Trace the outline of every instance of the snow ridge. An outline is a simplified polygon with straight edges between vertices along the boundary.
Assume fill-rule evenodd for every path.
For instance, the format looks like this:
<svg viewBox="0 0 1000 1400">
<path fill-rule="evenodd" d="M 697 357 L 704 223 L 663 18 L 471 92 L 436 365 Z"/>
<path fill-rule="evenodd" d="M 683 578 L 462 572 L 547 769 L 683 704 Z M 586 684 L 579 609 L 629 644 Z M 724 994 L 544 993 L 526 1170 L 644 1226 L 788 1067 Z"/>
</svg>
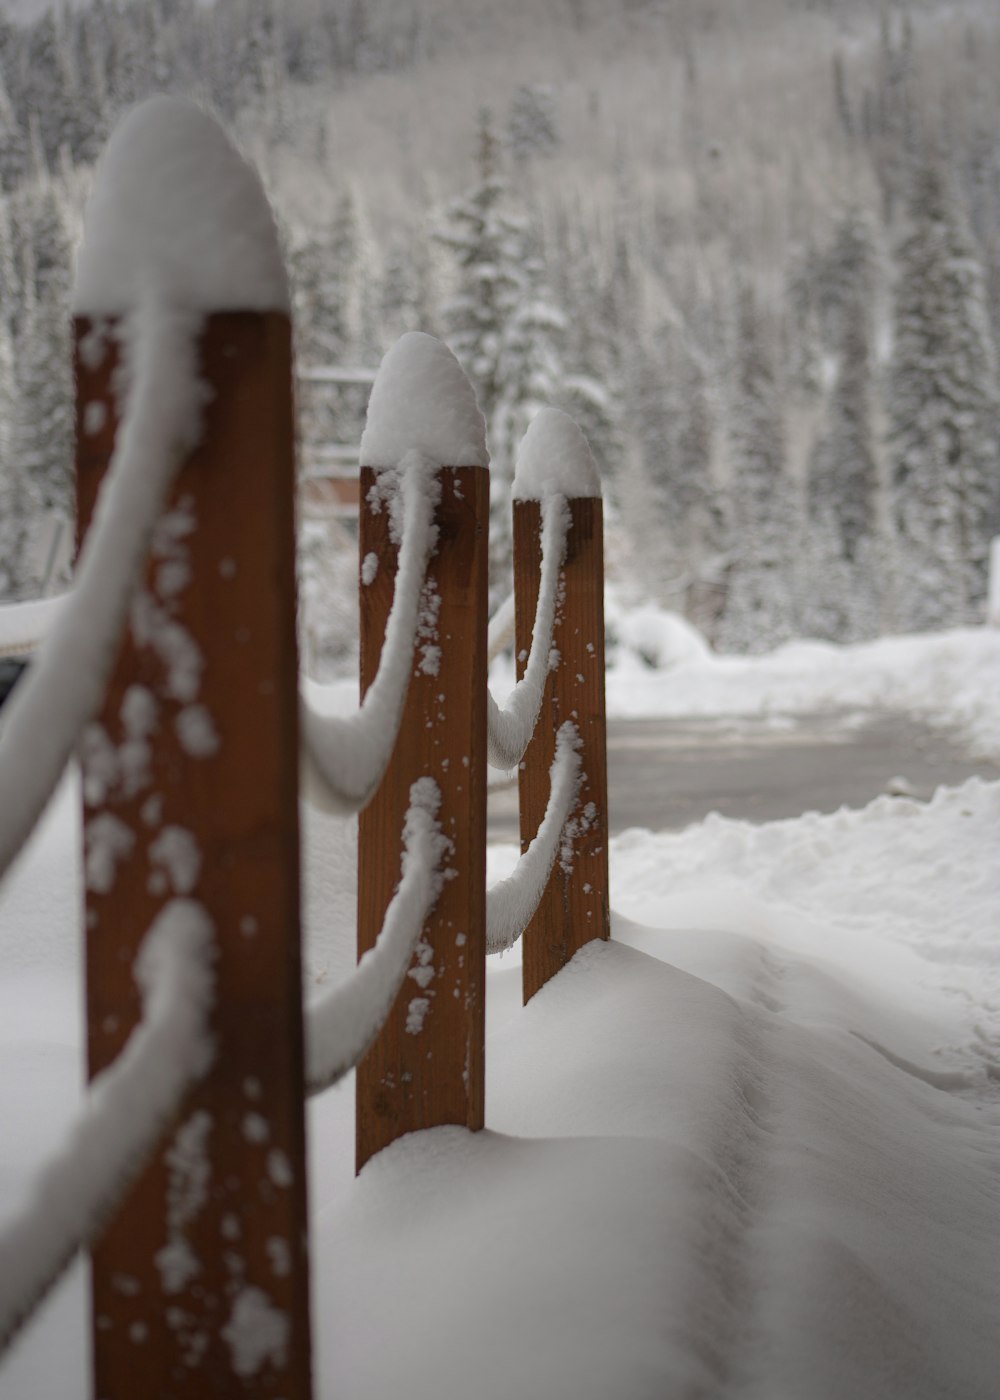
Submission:
<svg viewBox="0 0 1000 1400">
<path fill-rule="evenodd" d="M 436 819 L 440 804 L 440 792 L 433 780 L 425 776 L 412 785 L 403 835 L 402 878 L 386 912 L 383 926 L 375 945 L 365 953 L 348 979 L 307 1008 L 307 1093 L 315 1094 L 335 1083 L 359 1061 L 377 1035 L 405 979 L 425 921 L 439 894 L 446 878 L 443 862 L 451 844 L 442 833 Z"/>
<path fill-rule="evenodd" d="M 27 1204 L 0 1232 L 0 1353 L 81 1248 L 93 1240 L 106 1220 L 114 1213 L 191 1083 L 206 1072 L 214 1054 L 207 1023 L 215 989 L 211 965 L 214 931 L 204 907 L 191 900 L 175 899 L 165 906 L 149 929 L 135 964 L 136 979 L 142 992 L 143 1018 L 115 1062 L 94 1079 L 84 1105 L 60 1147 L 36 1177 Z"/>
</svg>

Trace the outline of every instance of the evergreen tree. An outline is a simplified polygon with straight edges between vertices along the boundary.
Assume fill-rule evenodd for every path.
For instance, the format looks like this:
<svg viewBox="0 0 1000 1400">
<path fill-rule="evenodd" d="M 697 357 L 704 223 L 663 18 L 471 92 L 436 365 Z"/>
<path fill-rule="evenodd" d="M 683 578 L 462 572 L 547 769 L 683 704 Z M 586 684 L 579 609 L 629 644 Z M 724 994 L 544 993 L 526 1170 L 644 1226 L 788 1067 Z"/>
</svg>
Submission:
<svg viewBox="0 0 1000 1400">
<path fill-rule="evenodd" d="M 478 179 L 472 190 L 449 205 L 446 228 L 436 231 L 434 236 L 454 252 L 458 267 L 458 284 L 454 296 L 443 308 L 449 344 L 477 388 L 480 406 L 489 423 L 500 396 L 499 361 L 504 330 L 518 305 L 521 287 L 519 263 L 524 231 L 523 224 L 512 216 L 505 207 L 506 186 L 500 174 L 498 145 L 488 109 L 480 112 L 476 162 Z"/>
<path fill-rule="evenodd" d="M 551 86 L 535 83 L 518 85 L 511 98 L 508 121 L 508 144 L 515 160 L 520 161 L 551 154 L 559 142 L 556 115 L 556 92 Z"/>
<path fill-rule="evenodd" d="M 877 542 L 877 466 L 873 449 L 871 396 L 872 364 L 868 307 L 859 296 L 843 310 L 841 346 L 825 429 L 810 465 L 808 497 L 808 540 L 801 557 L 800 622 L 806 634 L 845 643 L 876 635 L 879 629 L 879 590 L 876 575 L 880 553 Z"/>
<path fill-rule="evenodd" d="M 513 431 L 514 385 L 531 332 L 531 314 L 525 304 L 524 246 L 526 226 L 506 208 L 506 185 L 500 174 L 498 145 L 488 110 L 480 112 L 477 152 L 477 182 L 471 190 L 448 206 L 446 228 L 435 231 L 435 237 L 452 250 L 457 262 L 457 288 L 443 309 L 448 341 L 476 388 L 479 405 L 490 429 L 498 429 L 498 438 L 491 433 L 491 581 L 494 593 L 504 595 L 510 588 L 510 487 L 513 469 Z"/>
<path fill-rule="evenodd" d="M 989 541 L 1000 529 L 1000 451 L 997 433 L 1000 410 L 997 359 L 987 311 L 983 276 L 976 250 L 942 172 L 928 164 L 915 177 L 910 204 L 910 230 L 898 250 L 890 404 L 895 522 L 898 540 L 895 597 L 897 624 L 907 628 L 931 628 L 981 620 L 986 590 Z"/>
<path fill-rule="evenodd" d="M 767 650 L 795 635 L 795 611 L 791 567 L 798 541 L 800 520 L 785 462 L 785 442 L 780 390 L 772 350 L 754 293 L 746 286 L 739 293 L 734 397 L 730 407 L 729 448 L 734 535 L 732 568 L 729 575 L 727 599 L 719 630 L 719 644 L 726 650 L 758 652 Z"/>
<path fill-rule="evenodd" d="M 23 309 L 16 335 L 16 407 L 11 429 L 11 456 L 17 484 L 19 509 L 32 520 L 35 529 L 46 514 L 69 525 L 73 518 L 73 390 L 68 302 L 69 264 L 68 237 L 55 188 L 49 185 L 30 191 L 25 220 L 31 235 L 22 248 Z M 22 559 L 17 566 L 22 576 L 30 570 L 30 564 Z"/>
<path fill-rule="evenodd" d="M 13 190 L 26 175 L 29 167 L 28 143 L 25 134 L 12 105 L 2 75 L 0 71 L 0 192 Z"/>
</svg>

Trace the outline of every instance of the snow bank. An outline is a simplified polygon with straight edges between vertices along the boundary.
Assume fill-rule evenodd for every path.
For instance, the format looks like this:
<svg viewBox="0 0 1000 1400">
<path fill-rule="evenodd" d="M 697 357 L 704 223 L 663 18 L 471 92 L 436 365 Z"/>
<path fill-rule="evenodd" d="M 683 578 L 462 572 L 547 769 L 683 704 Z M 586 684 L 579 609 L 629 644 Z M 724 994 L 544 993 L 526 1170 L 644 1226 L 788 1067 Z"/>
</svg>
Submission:
<svg viewBox="0 0 1000 1400">
<path fill-rule="evenodd" d="M 511 493 L 514 500 L 542 500 L 549 494 L 559 494 L 569 498 L 598 497 L 602 495 L 600 475 L 586 438 L 572 418 L 556 408 L 542 408 L 532 420 L 519 447 Z"/>
<path fill-rule="evenodd" d="M 607 712 L 616 717 L 718 715 L 794 715 L 842 709 L 873 709 L 905 712 L 963 735 L 983 756 L 1000 756 L 1000 632 L 985 628 L 888 638 L 851 646 L 809 641 L 794 642 L 762 657 L 706 656 L 698 650 L 670 670 L 669 683 L 630 651 L 621 652 L 607 672 Z"/>
<path fill-rule="evenodd" d="M 452 352 L 439 340 L 417 331 L 404 334 L 384 356 L 369 399 L 366 427 L 360 445 L 360 462 L 373 467 L 396 467 L 408 451 L 417 449 L 440 465 L 489 467 L 485 436 L 485 421 L 477 403 L 474 389 Z"/>
<path fill-rule="evenodd" d="M 181 97 L 156 96 L 133 108 L 116 126 L 99 163 L 97 180 L 86 211 L 84 241 L 79 255 L 73 303 L 75 314 L 95 317 L 121 314 L 139 304 L 152 290 L 189 309 L 204 313 L 231 310 L 289 310 L 289 290 L 273 216 L 261 183 L 217 121 L 195 103 Z"/>
<path fill-rule="evenodd" d="M 640 667 L 664 671 L 688 663 L 707 662 L 712 656 L 711 649 L 701 633 L 682 616 L 648 602 L 629 609 L 622 606 L 610 590 L 606 599 L 606 623 L 609 633 L 609 662 L 611 669 Z"/>
</svg>

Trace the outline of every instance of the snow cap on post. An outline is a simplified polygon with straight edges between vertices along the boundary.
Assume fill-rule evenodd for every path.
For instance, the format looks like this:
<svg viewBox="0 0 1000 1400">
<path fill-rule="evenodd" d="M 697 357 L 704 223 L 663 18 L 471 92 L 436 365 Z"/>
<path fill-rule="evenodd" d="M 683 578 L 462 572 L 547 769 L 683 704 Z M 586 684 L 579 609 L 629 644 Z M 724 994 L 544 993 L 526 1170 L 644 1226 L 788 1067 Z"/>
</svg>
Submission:
<svg viewBox="0 0 1000 1400">
<path fill-rule="evenodd" d="M 205 313 L 229 311 L 289 311 L 288 283 L 272 211 L 258 176 L 214 117 L 189 99 L 156 95 L 130 110 L 116 127 L 99 162 L 96 183 L 87 206 L 73 298 L 74 313 L 92 317 L 124 314 L 138 305 L 145 290 L 151 287 L 178 307 Z"/>
<path fill-rule="evenodd" d="M 396 468 L 408 452 L 416 450 L 441 466 L 489 466 L 484 420 L 472 385 L 453 353 L 438 339 L 418 331 L 404 334 L 384 356 L 369 398 L 367 422 L 360 446 L 360 463 L 375 468 Z"/>
<path fill-rule="evenodd" d="M 569 499 L 602 497 L 602 489 L 599 471 L 586 437 L 571 417 L 560 410 L 551 407 L 541 409 L 532 420 L 523 438 L 519 449 L 512 486 L 512 499 L 517 500 L 541 500 L 550 495 L 562 495 Z"/>
</svg>

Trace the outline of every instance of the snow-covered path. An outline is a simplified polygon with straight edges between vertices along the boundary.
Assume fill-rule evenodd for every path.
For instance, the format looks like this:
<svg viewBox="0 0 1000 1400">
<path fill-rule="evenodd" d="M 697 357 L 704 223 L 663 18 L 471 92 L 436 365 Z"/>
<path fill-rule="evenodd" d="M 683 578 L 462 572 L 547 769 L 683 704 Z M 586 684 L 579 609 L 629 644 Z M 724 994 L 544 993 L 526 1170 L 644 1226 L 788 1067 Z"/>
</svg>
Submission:
<svg viewBox="0 0 1000 1400">
<path fill-rule="evenodd" d="M 998 1356 L 1000 1196 L 1000 974 L 996 954 L 1000 785 L 972 782 L 924 804 L 885 797 L 866 810 L 755 826 L 714 817 L 677 834 L 632 831 L 612 843 L 614 942 L 590 947 L 523 1010 L 517 954 L 490 963 L 486 1133 L 443 1129 L 402 1140 L 353 1179 L 353 1087 L 350 1078 L 309 1106 L 318 1396 L 339 1397 L 561 1397 L 638 1400 L 672 1394 L 740 1400 L 985 1400 L 993 1395 Z M 80 1057 L 75 937 L 75 794 L 70 783 L 0 904 L 0 1115 L 0 1218 L 78 1098 Z M 84 1273 L 76 1269 L 0 1371 L 1 1400 L 85 1400 Z M 313 815 L 306 831 L 310 982 L 336 982 L 353 959 L 350 825 Z M 515 849 L 492 848 L 491 879 L 503 874 Z"/>
</svg>

